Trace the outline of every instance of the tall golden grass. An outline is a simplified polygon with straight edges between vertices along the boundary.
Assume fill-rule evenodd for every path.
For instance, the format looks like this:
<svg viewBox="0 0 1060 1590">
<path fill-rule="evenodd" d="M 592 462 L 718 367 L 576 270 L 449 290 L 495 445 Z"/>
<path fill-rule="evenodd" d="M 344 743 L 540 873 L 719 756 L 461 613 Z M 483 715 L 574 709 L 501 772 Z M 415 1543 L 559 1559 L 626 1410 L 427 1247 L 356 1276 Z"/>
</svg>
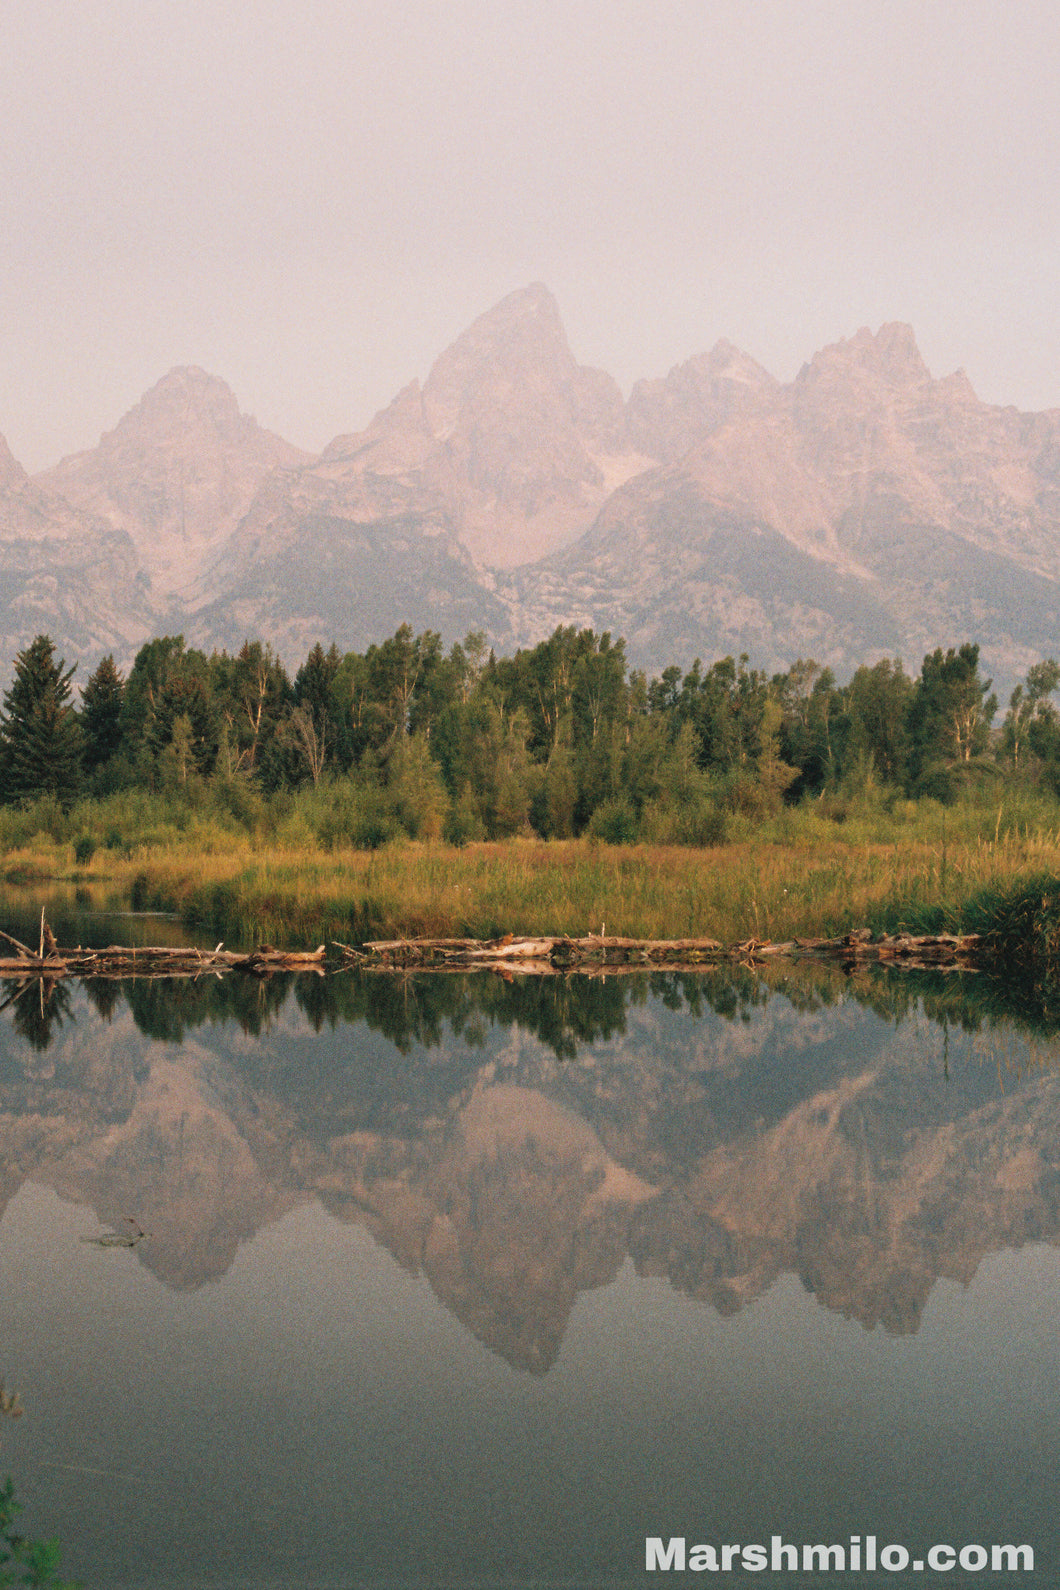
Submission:
<svg viewBox="0 0 1060 1590">
<path fill-rule="evenodd" d="M 791 810 L 714 848 L 517 840 L 461 846 L 403 841 L 372 851 L 323 847 L 290 810 L 268 833 L 208 814 L 174 814 L 142 804 L 116 828 L 115 814 L 98 803 L 31 832 L 0 829 L 0 872 L 10 880 L 72 879 L 117 901 L 179 912 L 187 923 L 210 927 L 230 942 L 270 941 L 278 946 L 399 936 L 473 936 L 602 933 L 642 938 L 709 936 L 727 942 L 835 935 L 855 927 L 933 931 L 972 926 L 970 905 L 980 894 L 1060 871 L 1060 806 L 1037 796 L 944 808 L 931 801 L 827 810 L 820 804 Z"/>
</svg>

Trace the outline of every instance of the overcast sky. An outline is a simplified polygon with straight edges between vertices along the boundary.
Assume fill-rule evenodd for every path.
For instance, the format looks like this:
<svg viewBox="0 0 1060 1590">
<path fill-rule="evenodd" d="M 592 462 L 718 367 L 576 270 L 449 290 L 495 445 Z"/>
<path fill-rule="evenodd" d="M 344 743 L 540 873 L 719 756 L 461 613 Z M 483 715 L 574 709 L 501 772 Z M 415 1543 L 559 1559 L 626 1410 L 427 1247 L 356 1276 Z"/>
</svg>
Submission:
<svg viewBox="0 0 1060 1590">
<path fill-rule="evenodd" d="M 90 445 L 174 364 L 198 364 L 229 381 L 246 413 L 311 451 L 362 425 L 483 311 L 511 290 L 540 279 L 554 291 L 577 359 L 609 370 L 625 389 L 728 337 L 785 380 L 820 346 L 891 319 L 909 321 L 936 376 L 963 366 L 983 399 L 1029 408 L 1060 407 L 1060 7 L 1055 0 L 282 0 L 0 0 L 0 433 L 30 471 Z"/>
</svg>

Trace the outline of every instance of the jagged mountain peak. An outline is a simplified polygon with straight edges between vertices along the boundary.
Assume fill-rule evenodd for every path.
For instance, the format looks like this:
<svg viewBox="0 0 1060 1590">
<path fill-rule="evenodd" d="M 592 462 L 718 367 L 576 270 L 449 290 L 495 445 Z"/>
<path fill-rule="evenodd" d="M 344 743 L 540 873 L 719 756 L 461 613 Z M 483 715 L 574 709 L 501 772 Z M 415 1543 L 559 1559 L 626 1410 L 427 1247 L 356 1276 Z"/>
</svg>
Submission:
<svg viewBox="0 0 1060 1590">
<path fill-rule="evenodd" d="M 626 428 L 631 444 L 642 453 L 661 461 L 674 462 L 739 412 L 744 414 L 779 387 L 773 376 L 730 341 L 722 338 L 710 349 L 672 368 L 664 379 L 637 381 L 632 390 L 626 412 Z"/>
<path fill-rule="evenodd" d="M 236 401 L 229 385 L 221 378 L 214 375 L 197 365 L 177 365 L 170 368 L 143 396 L 141 404 L 149 403 L 156 395 L 178 392 L 213 391 L 224 395 L 226 401 L 235 406 Z"/>
<path fill-rule="evenodd" d="M 664 383 L 674 389 L 693 389 L 716 398 L 727 384 L 736 384 L 763 392 L 774 392 L 780 383 L 753 358 L 727 339 L 720 339 L 708 351 L 697 355 L 670 370 Z M 658 383 L 638 382 L 634 390 L 642 390 Z"/>
<path fill-rule="evenodd" d="M 971 406 L 980 404 L 980 400 L 964 368 L 960 368 L 936 382 L 939 394 L 955 403 Z"/>
<path fill-rule="evenodd" d="M 225 382 L 194 365 L 171 368 L 100 440 L 96 448 L 66 458 L 35 479 L 99 523 L 130 535 L 159 596 L 167 596 L 190 587 L 248 508 L 262 480 L 271 470 L 305 461 L 306 455 L 241 412 L 235 395 Z"/>
<path fill-rule="evenodd" d="M 861 387 L 874 382 L 890 388 L 907 388 L 931 382 L 931 375 L 921 355 L 911 326 L 900 321 L 883 324 L 875 334 L 867 327 L 861 328 L 854 336 L 827 346 L 802 367 L 796 379 L 796 388 L 806 388 L 839 380 L 856 383 Z"/>
<path fill-rule="evenodd" d="M 168 371 L 122 418 L 115 427 L 101 438 L 100 448 L 117 449 L 133 441 L 149 449 L 160 441 L 178 440 L 185 447 L 194 439 L 196 446 L 211 441 L 240 439 L 258 430 L 256 421 L 242 414 L 235 395 L 227 383 L 197 366 L 177 366 Z"/>
<path fill-rule="evenodd" d="M 260 427 L 252 417 L 242 414 L 236 396 L 226 382 L 197 366 L 175 366 L 142 395 L 109 432 L 104 432 L 96 448 L 65 457 L 60 464 L 36 477 L 63 492 L 70 488 L 77 496 L 77 482 L 92 460 L 124 461 L 125 470 L 134 467 L 147 475 L 168 467 L 177 453 L 186 458 L 221 448 L 265 448 L 292 462 L 305 457 L 300 451 Z"/>
<path fill-rule="evenodd" d="M 774 377 L 760 364 L 728 339 L 722 338 L 717 340 L 707 354 L 700 356 L 700 361 L 707 361 L 717 375 L 738 379 L 751 378 L 767 386 L 775 387 L 778 383 Z"/>
<path fill-rule="evenodd" d="M 532 338 L 536 343 L 545 338 L 566 344 L 566 336 L 556 298 L 544 283 L 536 282 L 512 291 L 477 317 L 457 339 L 454 346 L 490 339 L 506 341 L 514 337 Z"/>
<path fill-rule="evenodd" d="M 888 650 L 915 659 L 919 648 L 977 638 L 993 672 L 1010 682 L 1052 647 L 1060 605 L 1060 410 L 1031 416 L 981 403 L 962 372 L 934 380 L 906 323 L 866 327 L 818 352 L 793 382 L 782 384 L 727 339 L 633 389 L 627 404 L 610 376 L 577 363 L 550 290 L 537 282 L 509 294 L 478 318 L 440 355 L 423 384 L 413 381 L 359 433 L 340 437 L 312 460 L 246 418 L 227 384 L 193 364 L 171 368 L 94 448 L 29 481 L 0 445 L 1 619 L 11 655 L 31 638 L 26 569 L 34 559 L 33 625 L 51 629 L 64 651 L 87 656 L 96 638 L 185 629 L 201 644 L 238 645 L 246 633 L 270 634 L 295 664 L 304 639 L 331 633 L 340 645 L 365 645 L 407 619 L 452 636 L 483 626 L 500 648 L 539 639 L 558 624 L 585 623 L 625 636 L 639 667 L 745 651 L 778 669 L 803 654 L 840 670 Z"/>
<path fill-rule="evenodd" d="M 246 559 L 250 530 L 258 550 L 274 539 L 278 524 L 299 521 L 310 509 L 336 527 L 400 527 L 400 532 L 452 537 L 485 564 L 506 565 L 529 561 L 586 530 L 612 486 L 652 460 L 630 459 L 624 431 L 624 404 L 616 382 L 608 375 L 579 365 L 570 349 L 554 297 L 542 284 L 514 291 L 475 320 L 435 362 L 425 383 L 411 382 L 359 433 L 337 436 L 322 454 L 283 486 L 282 499 L 257 502 L 240 534 L 240 558 Z"/>
<path fill-rule="evenodd" d="M 623 399 L 616 382 L 607 374 L 579 365 L 571 351 L 554 296 L 540 283 L 509 294 L 471 324 L 435 362 L 422 389 L 408 388 L 398 403 L 377 417 L 362 438 L 345 440 L 343 450 L 351 459 L 359 447 L 363 474 L 386 472 L 388 496 L 398 473 L 446 496 L 452 521 L 463 544 L 486 563 L 525 562 L 587 528 L 614 478 L 626 476 Z"/>
<path fill-rule="evenodd" d="M 462 410 L 481 401 L 491 406 L 527 394 L 546 395 L 577 380 L 578 368 L 568 342 L 555 299 L 546 287 L 536 284 L 512 293 L 479 317 L 436 359 L 423 390 L 425 411 L 436 434 L 443 434 L 456 422 Z"/>
</svg>

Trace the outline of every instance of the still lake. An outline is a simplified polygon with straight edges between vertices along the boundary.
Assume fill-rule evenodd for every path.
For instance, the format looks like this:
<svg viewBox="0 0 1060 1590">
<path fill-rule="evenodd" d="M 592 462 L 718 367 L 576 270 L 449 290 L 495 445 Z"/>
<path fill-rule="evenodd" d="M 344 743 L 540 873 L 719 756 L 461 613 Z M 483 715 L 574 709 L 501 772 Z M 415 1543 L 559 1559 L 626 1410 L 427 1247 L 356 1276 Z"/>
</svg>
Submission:
<svg viewBox="0 0 1060 1590">
<path fill-rule="evenodd" d="M 849 1555 L 840 1584 L 1060 1584 L 1060 1042 L 1002 1014 L 974 977 L 779 969 L 539 978 L 374 974 L 90 983 L 0 990 L 0 1376 L 26 1413 L 0 1422 L 0 1475 L 14 1475 L 27 1533 L 60 1536 L 64 1570 L 88 1586 L 642 1586 L 667 1583 L 826 1584 L 837 1574 L 645 1571 L 645 1541 L 839 1543 Z M 1034 1572 L 913 1571 L 934 1544 L 1030 1543 Z M 851 1536 L 909 1550 L 910 1571 L 850 1571 Z M 108 1231 L 135 1245 L 99 1245 Z"/>
</svg>

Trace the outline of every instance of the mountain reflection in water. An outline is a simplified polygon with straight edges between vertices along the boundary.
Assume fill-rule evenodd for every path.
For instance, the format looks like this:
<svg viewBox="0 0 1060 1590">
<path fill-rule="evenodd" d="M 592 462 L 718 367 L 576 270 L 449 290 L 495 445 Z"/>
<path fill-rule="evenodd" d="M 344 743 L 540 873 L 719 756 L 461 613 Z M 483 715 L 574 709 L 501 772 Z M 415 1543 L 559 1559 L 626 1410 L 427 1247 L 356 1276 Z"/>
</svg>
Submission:
<svg viewBox="0 0 1060 1590">
<path fill-rule="evenodd" d="M 160 1340 L 189 1331 L 178 1365 L 197 1353 L 205 1324 L 172 1326 L 190 1307 L 210 1312 L 244 1302 L 208 1326 L 239 1360 L 212 1371 L 226 1408 L 229 1378 L 271 1362 L 274 1346 L 297 1321 L 319 1430 L 341 1425 L 336 1452 L 378 1407 L 328 1411 L 374 1363 L 360 1360 L 354 1379 L 334 1330 L 356 1336 L 382 1296 L 401 1295 L 384 1329 L 403 1362 L 420 1365 L 418 1418 L 431 1453 L 468 1448 L 430 1481 L 442 1498 L 449 1487 L 454 1519 L 440 1499 L 393 1528 L 421 1537 L 415 1583 L 464 1563 L 468 1582 L 640 1583 L 643 1530 L 705 1531 L 703 1519 L 667 1511 L 706 1485 L 697 1475 L 697 1351 L 677 1343 L 675 1359 L 637 1361 L 664 1338 L 654 1310 L 664 1284 L 686 1300 L 719 1364 L 736 1352 L 725 1322 L 747 1320 L 753 1355 L 709 1395 L 752 1403 L 760 1427 L 726 1435 L 727 1455 L 712 1483 L 717 1529 L 874 1527 L 864 1510 L 887 1488 L 873 1470 L 913 1404 L 875 1410 L 887 1435 L 866 1436 L 873 1391 L 793 1384 L 782 1352 L 804 1353 L 806 1362 L 849 1365 L 855 1350 L 835 1335 L 852 1319 L 885 1341 L 920 1332 L 932 1293 L 969 1284 L 990 1255 L 1060 1240 L 1060 1080 L 1049 1033 L 1035 1034 L 1029 1013 L 1005 1014 L 986 980 L 866 969 L 853 977 L 831 967 L 507 979 L 492 975 L 339 975 L 33 985 L 12 996 L 0 1019 L 0 1335 L 5 1347 L 47 1328 L 70 1305 L 62 1286 L 105 1319 L 123 1298 L 121 1331 L 142 1315 L 135 1348 L 178 1406 Z M 539 1521 L 554 1518 L 558 1480 L 572 1464 L 588 1487 L 578 1506 L 603 1508 L 579 1547 L 575 1521 L 545 1549 L 532 1522 L 507 1547 L 478 1511 L 499 1483 L 495 1464 L 479 1475 L 494 1424 L 509 1445 L 525 1440 L 518 1503 Z M 579 1437 L 553 1423 L 547 1391 L 567 1397 L 572 1364 L 589 1352 L 587 1406 L 598 1409 L 602 1374 L 641 1410 L 613 1438 L 611 1476 L 586 1481 Z M 1020 1366 L 1042 1421 L 1026 1461 L 1053 1461 L 1059 1394 L 1038 1357 Z M 385 1528 L 358 1511 L 340 1564 L 387 1584 Z M 99 1378 L 80 1356 L 74 1325 L 63 1326 L 61 1364 L 39 1369 L 75 1396 Z M 282 1252 L 287 1266 L 284 1298 L 250 1300 L 252 1256 Z M 406 1432 L 377 1458 L 390 1477 L 367 1489 L 375 1499 L 402 1483 Z M 238 1496 L 229 1521 L 210 1525 L 229 1540 L 232 1568 L 247 1569 Z M 274 1543 L 268 1565 L 286 1584 L 317 1584 Z M 825 1494 L 828 1445 L 851 1493 L 838 1512 Z M 79 1235 L 137 1229 L 130 1252 L 78 1243 Z M 429 1367 L 472 1346 L 493 1371 Z M 445 1311 L 445 1333 L 407 1287 L 426 1284 Z M 894 1461 L 948 1472 L 927 1448 Z M 28 1264 L 40 1267 L 24 1301 L 17 1285 Z M 594 1335 L 578 1300 L 600 1300 Z M 667 1448 L 661 1396 L 681 1441 Z M 105 1440 L 117 1449 L 147 1440 L 142 1431 Z M 828 1346 L 812 1348 L 804 1303 Z M 281 1522 L 261 1524 L 264 1541 L 283 1542 Z M 341 1318 L 307 1347 L 315 1319 Z M 630 1287 L 636 1282 L 644 1325 L 634 1324 Z M 385 1251 L 396 1279 L 381 1280 L 376 1260 Z M 607 1531 L 620 1528 L 618 1559 L 608 1557 Z M 321 1528 L 337 1553 L 336 1511 Z M 212 1404 L 186 1412 L 211 1429 Z M 12 1385 L 21 1384 L 19 1365 L 0 1361 Z M 237 1416 L 249 1428 L 266 1428 L 263 1415 Z M 283 1448 L 297 1492 L 297 1455 Z"/>
<path fill-rule="evenodd" d="M 624 1260 L 729 1314 L 790 1270 L 829 1308 L 896 1333 L 914 1331 L 937 1278 L 969 1280 L 985 1253 L 1035 1240 L 1056 1242 L 1060 1231 L 1060 1093 L 1054 1073 L 1006 1027 L 966 1000 L 958 977 L 866 974 L 858 980 L 818 967 L 810 975 L 743 970 L 599 978 L 392 975 L 109 981 L 28 989 L 8 1006 L 0 1051 L 0 1193 L 6 1201 L 27 1177 L 94 1208 L 103 1222 L 135 1218 L 154 1235 L 140 1257 L 167 1286 L 191 1288 L 225 1273 L 240 1243 L 298 1202 L 315 1197 L 336 1217 L 365 1225 L 406 1267 L 423 1271 L 448 1308 L 510 1363 L 540 1374 L 554 1362 L 575 1295 L 612 1279 Z"/>
</svg>

